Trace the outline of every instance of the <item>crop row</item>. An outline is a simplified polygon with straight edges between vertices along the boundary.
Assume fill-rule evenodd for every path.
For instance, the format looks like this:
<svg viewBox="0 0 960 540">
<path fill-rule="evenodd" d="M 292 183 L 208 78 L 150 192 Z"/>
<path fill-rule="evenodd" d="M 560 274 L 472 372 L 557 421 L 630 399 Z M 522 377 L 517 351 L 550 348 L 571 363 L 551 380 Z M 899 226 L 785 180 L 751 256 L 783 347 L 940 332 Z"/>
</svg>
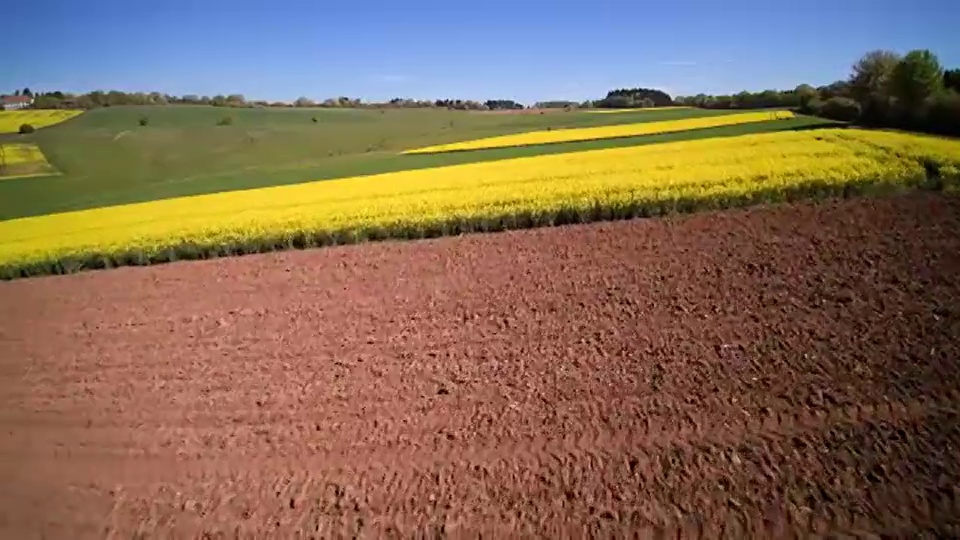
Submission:
<svg viewBox="0 0 960 540">
<path fill-rule="evenodd" d="M 227 255 L 389 238 L 415 238 L 469 232 L 633 217 L 826 195 L 844 195 L 866 190 L 935 187 L 956 182 L 960 173 L 960 141 L 899 133 L 830 129 L 741 136 L 523 158 L 165 200 L 12 220 L 0 222 L 0 274 L 7 277 Z"/>
<path fill-rule="evenodd" d="M 15 111 L 0 111 L 0 134 L 7 133 L 15 133 L 19 130 L 21 125 L 28 124 L 36 128 L 47 127 L 70 119 L 82 113 L 84 111 L 72 110 L 19 110 Z"/>
<path fill-rule="evenodd" d="M 628 137 L 686 131 L 691 130 L 790 119 L 795 118 L 791 111 L 765 111 L 715 116 L 688 118 L 674 120 L 581 128 L 545 130 L 491 137 L 453 143 L 429 146 L 405 151 L 404 154 L 421 154 L 547 144 Z"/>
<path fill-rule="evenodd" d="M 0 144 L 0 180 L 28 175 L 45 174 L 52 174 L 56 172 L 46 160 L 41 150 L 35 144 L 23 143 L 15 143 L 13 144 Z"/>
</svg>

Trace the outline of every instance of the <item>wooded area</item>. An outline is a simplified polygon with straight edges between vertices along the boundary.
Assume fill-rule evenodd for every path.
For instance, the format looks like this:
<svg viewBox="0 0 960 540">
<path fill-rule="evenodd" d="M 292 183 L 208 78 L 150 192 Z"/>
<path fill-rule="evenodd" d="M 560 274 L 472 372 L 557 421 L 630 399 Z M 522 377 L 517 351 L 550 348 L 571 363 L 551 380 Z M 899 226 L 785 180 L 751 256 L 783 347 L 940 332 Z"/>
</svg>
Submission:
<svg viewBox="0 0 960 540">
<path fill-rule="evenodd" d="M 804 83 L 789 91 L 766 90 L 758 93 L 744 92 L 733 95 L 699 95 L 676 98 L 676 104 L 721 109 L 783 107 L 798 109 L 802 113 L 879 127 L 892 127 L 943 134 L 960 135 L 960 69 L 944 70 L 935 54 L 928 50 L 914 50 L 903 56 L 891 51 L 878 50 L 869 52 L 854 64 L 849 78 L 816 88 Z"/>
</svg>

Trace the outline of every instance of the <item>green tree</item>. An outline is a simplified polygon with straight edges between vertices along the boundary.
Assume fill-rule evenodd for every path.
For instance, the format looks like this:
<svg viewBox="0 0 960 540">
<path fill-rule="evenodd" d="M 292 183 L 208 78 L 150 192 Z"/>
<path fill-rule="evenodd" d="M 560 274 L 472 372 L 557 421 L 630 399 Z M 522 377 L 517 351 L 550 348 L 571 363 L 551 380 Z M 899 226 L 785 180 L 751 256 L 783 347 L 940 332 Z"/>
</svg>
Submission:
<svg viewBox="0 0 960 540">
<path fill-rule="evenodd" d="M 944 87 L 955 91 L 960 93 L 960 69 L 952 69 L 944 71 Z"/>
<path fill-rule="evenodd" d="M 53 94 L 37 95 L 34 101 L 33 107 L 37 109 L 53 109 L 60 108 L 62 103 L 62 99 Z"/>
<path fill-rule="evenodd" d="M 799 84 L 794 91 L 798 99 L 800 107 L 805 108 L 811 100 L 818 97 L 818 93 L 815 88 L 808 84 Z"/>
<path fill-rule="evenodd" d="M 849 81 L 849 89 L 852 96 L 856 99 L 862 101 L 875 94 L 887 94 L 891 78 L 895 69 L 902 59 L 896 52 L 881 50 L 874 50 L 864 55 L 853 67 L 853 72 Z"/>
<path fill-rule="evenodd" d="M 935 95 L 930 101 L 927 116 L 926 129 L 934 132 L 955 135 L 960 135 L 960 94 L 952 89 L 948 89 Z"/>
<path fill-rule="evenodd" d="M 919 107 L 929 98 L 942 89 L 943 85 L 943 70 L 936 56 L 930 50 L 915 50 L 908 53 L 896 66 L 891 77 L 891 85 L 894 96 L 900 100 L 903 105 L 909 108 Z"/>
<path fill-rule="evenodd" d="M 857 120 L 861 112 L 861 108 L 859 103 L 853 99 L 841 97 L 834 97 L 827 100 L 823 105 L 821 109 L 821 114 L 827 118 L 844 121 L 852 121 Z"/>
<path fill-rule="evenodd" d="M 106 94 L 102 91 L 99 90 L 88 93 L 87 95 L 90 101 L 94 107 L 98 107 L 107 104 Z"/>
</svg>

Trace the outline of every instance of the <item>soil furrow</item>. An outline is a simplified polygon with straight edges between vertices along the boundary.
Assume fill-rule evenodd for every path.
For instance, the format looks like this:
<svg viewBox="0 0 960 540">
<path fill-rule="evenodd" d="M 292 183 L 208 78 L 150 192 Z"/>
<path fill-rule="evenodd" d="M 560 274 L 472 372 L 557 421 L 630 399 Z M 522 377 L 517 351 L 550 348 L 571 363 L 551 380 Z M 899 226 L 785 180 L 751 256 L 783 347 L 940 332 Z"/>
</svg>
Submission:
<svg viewBox="0 0 960 540">
<path fill-rule="evenodd" d="M 758 537 L 837 533 L 903 536 L 960 534 L 960 466 L 955 458 L 960 433 L 960 197 L 919 193 L 902 197 L 828 202 L 402 243 L 396 242 L 0 282 L 0 428 L 0 477 L 8 489 L 0 495 L 0 535 L 21 538 L 169 536 L 313 537 L 407 535 Z"/>
</svg>

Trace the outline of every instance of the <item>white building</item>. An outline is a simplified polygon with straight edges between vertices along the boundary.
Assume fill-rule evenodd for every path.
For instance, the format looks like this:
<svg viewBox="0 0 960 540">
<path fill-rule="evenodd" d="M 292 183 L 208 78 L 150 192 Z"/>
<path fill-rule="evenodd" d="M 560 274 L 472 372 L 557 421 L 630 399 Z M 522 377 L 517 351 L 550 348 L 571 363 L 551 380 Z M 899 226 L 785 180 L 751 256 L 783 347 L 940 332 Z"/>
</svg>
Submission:
<svg viewBox="0 0 960 540">
<path fill-rule="evenodd" d="M 28 108 L 33 104 L 33 96 L 16 96 L 4 95 L 0 97 L 0 110 L 14 110 Z"/>
</svg>

